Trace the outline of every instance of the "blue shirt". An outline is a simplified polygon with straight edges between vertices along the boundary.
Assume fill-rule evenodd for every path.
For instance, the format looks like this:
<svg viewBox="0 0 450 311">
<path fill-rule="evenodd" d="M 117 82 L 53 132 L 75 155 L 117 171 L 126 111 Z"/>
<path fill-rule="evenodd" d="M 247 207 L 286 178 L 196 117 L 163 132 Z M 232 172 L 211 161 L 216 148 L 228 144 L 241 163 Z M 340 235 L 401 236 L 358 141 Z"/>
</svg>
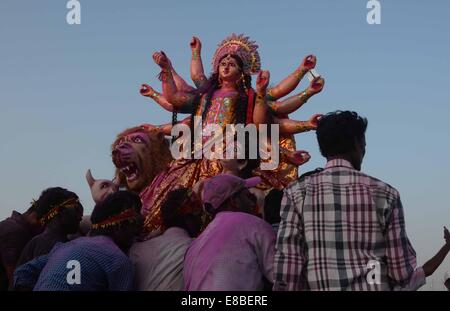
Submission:
<svg viewBox="0 0 450 311">
<path fill-rule="evenodd" d="M 111 290 L 116 291 L 133 289 L 133 272 L 132 265 L 128 258 L 108 236 L 95 236 L 93 237 L 81 237 L 66 243 L 59 243 L 53 248 L 49 254 L 38 257 L 31 261 L 17 268 L 14 274 L 14 287 L 18 286 L 32 288 L 36 291 L 102 291 Z M 79 285 L 75 276 L 77 271 L 77 266 L 79 267 Z M 76 260 L 80 264 L 75 266 L 68 264 Z"/>
</svg>

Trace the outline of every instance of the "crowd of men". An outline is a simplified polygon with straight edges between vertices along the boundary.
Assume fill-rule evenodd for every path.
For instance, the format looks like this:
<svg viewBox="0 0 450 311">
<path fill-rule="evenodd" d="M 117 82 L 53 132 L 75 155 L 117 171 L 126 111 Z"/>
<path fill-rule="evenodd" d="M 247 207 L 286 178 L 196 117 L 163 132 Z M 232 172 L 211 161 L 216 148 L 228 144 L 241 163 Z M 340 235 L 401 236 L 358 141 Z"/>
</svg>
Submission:
<svg viewBox="0 0 450 311">
<path fill-rule="evenodd" d="M 253 190 L 261 181 L 259 177 L 243 178 L 227 173 L 205 180 L 200 193 L 192 189 L 180 188 L 169 193 L 161 209 L 162 234 L 147 240 L 142 240 L 140 234 L 143 222 L 139 195 L 128 191 L 118 190 L 98 199 L 90 218 L 92 224 L 87 232 L 79 229 L 83 214 L 83 207 L 75 193 L 59 187 L 46 189 L 27 211 L 21 214 L 14 211 L 11 216 L 0 223 L 0 289 L 45 291 L 76 290 L 208 291 L 305 290 L 416 290 L 425 284 L 427 279 L 441 264 L 450 250 L 450 233 L 445 227 L 443 246 L 430 260 L 420 266 L 416 263 L 416 254 L 406 232 L 403 207 L 397 189 L 360 171 L 365 153 L 367 120 L 350 111 L 337 111 L 323 116 L 318 122 L 317 138 L 321 153 L 327 160 L 326 167 L 305 174 L 282 191 L 274 189 L 264 196 L 264 215 L 255 212 L 259 199 Z M 450 291 L 450 278 L 444 284 Z"/>
</svg>

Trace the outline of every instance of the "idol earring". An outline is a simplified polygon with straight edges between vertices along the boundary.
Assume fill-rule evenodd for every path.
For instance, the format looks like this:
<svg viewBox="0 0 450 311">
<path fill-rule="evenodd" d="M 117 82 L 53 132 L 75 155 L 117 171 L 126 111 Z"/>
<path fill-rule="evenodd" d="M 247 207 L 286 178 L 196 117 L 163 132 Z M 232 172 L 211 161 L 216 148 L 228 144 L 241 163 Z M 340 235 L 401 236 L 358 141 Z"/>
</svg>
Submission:
<svg viewBox="0 0 450 311">
<path fill-rule="evenodd" d="M 243 73 L 241 75 L 241 80 L 240 78 L 244 91 L 247 92 L 247 89 L 245 81 L 245 77 Z"/>
</svg>

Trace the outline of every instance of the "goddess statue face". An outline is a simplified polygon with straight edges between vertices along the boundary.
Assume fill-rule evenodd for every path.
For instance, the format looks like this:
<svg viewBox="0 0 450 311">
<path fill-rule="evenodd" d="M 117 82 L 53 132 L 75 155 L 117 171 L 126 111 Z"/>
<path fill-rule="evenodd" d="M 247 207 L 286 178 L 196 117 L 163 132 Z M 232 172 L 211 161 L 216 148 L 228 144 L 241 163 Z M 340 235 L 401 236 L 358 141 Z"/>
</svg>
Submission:
<svg viewBox="0 0 450 311">
<path fill-rule="evenodd" d="M 219 69 L 218 67 L 219 77 L 220 77 L 222 81 L 227 81 L 234 82 L 240 79 L 242 71 L 236 59 L 230 55 L 226 55 L 219 63 Z"/>
</svg>

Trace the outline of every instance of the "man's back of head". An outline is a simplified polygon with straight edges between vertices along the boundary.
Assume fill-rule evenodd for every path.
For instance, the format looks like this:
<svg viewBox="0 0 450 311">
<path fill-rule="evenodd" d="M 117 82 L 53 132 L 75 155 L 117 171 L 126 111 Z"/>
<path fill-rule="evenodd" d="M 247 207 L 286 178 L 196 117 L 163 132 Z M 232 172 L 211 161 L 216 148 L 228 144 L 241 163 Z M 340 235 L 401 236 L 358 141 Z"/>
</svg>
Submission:
<svg viewBox="0 0 450 311">
<path fill-rule="evenodd" d="M 319 146 L 322 155 L 329 160 L 336 158 L 343 158 L 349 161 L 355 169 L 360 170 L 363 157 L 365 153 L 365 130 L 366 132 L 368 122 L 366 118 L 360 117 L 356 112 L 346 111 L 336 111 L 322 116 L 318 122 L 318 125 L 316 133 Z"/>
<path fill-rule="evenodd" d="M 172 227 L 176 227 L 184 229 L 192 237 L 196 237 L 200 231 L 201 227 L 202 206 L 202 202 L 195 192 L 190 189 L 184 188 L 180 188 L 169 192 L 167 198 L 161 208 L 161 217 L 164 229 L 168 229 Z"/>
<path fill-rule="evenodd" d="M 140 214 L 140 210 L 142 205 L 140 198 L 137 194 L 129 191 L 119 191 L 110 195 L 102 202 L 96 205 L 92 213 L 91 218 L 92 225 L 90 235 L 95 236 L 102 235 L 110 237 L 125 253 L 128 250 L 132 243 L 134 238 L 140 231 L 142 224 L 142 218 Z"/>
<path fill-rule="evenodd" d="M 252 214 L 255 209 L 257 198 L 248 189 L 255 186 L 261 182 L 261 177 L 253 177 L 245 179 L 229 174 L 220 174 L 206 180 L 204 184 L 203 195 L 203 200 L 206 212 L 210 213 L 213 217 L 222 211 L 227 211 L 244 212 Z"/>
<path fill-rule="evenodd" d="M 79 201 L 78 197 L 75 193 L 60 187 L 54 187 L 44 190 L 36 203 L 36 210 L 39 221 L 42 225 L 52 230 L 66 234 L 72 234 L 77 233 L 83 212 L 83 207 Z"/>
</svg>

